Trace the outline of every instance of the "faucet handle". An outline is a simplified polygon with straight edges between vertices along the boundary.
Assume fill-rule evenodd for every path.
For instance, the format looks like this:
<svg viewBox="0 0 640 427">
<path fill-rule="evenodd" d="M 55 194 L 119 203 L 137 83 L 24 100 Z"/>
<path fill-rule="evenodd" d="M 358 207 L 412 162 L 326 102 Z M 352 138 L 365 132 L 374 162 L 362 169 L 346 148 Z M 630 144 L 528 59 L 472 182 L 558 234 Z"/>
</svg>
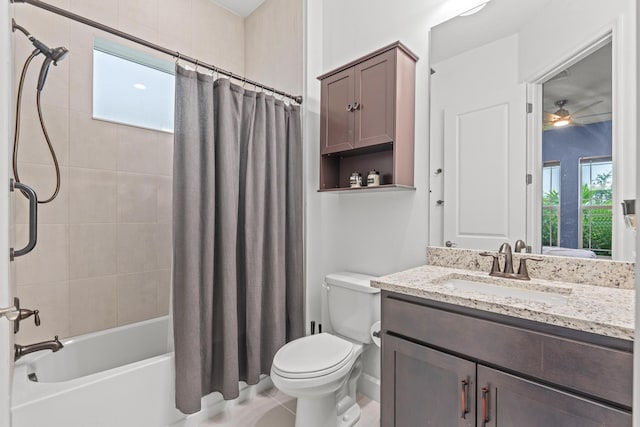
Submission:
<svg viewBox="0 0 640 427">
<path fill-rule="evenodd" d="M 489 252 L 480 252 L 479 255 L 484 256 L 490 256 L 493 258 L 491 270 L 489 274 L 492 275 L 500 272 L 500 267 L 498 258 L 498 254 Z"/>
<path fill-rule="evenodd" d="M 20 308 L 19 298 L 14 298 L 14 304 L 16 308 L 19 313 L 18 317 L 14 320 L 14 334 L 19 333 L 20 321 L 24 320 L 34 315 L 34 320 L 36 327 L 41 325 L 41 320 L 39 314 L 39 310 L 37 309 L 33 310 Z"/>
<path fill-rule="evenodd" d="M 524 277 L 528 280 L 530 279 L 526 263 L 527 260 L 535 261 L 536 262 L 543 261 L 543 259 L 538 257 L 521 257 L 517 274 Z"/>
</svg>

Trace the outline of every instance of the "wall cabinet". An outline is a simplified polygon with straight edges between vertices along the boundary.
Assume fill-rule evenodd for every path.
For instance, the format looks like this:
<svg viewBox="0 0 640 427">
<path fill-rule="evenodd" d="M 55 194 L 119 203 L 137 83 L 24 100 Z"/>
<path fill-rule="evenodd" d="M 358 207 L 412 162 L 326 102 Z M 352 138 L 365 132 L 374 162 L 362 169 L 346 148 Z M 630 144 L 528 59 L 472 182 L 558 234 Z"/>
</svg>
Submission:
<svg viewBox="0 0 640 427">
<path fill-rule="evenodd" d="M 631 426 L 632 372 L 632 342 L 618 340 L 469 309 L 459 312 L 456 306 L 397 295 L 384 291 L 383 295 L 381 421 L 383 427 L 406 427 L 419 425 L 496 427 L 501 426 L 525 427 L 534 426 L 609 426 L 614 427 Z"/>
<path fill-rule="evenodd" d="M 415 63 L 418 58 L 400 43 L 396 42 L 319 77 L 321 81 L 321 140 L 320 191 L 348 189 L 350 173 L 357 171 L 361 173 L 365 181 L 368 170 L 375 169 L 380 172 L 382 184 L 413 186 L 414 119 L 415 101 Z"/>
</svg>

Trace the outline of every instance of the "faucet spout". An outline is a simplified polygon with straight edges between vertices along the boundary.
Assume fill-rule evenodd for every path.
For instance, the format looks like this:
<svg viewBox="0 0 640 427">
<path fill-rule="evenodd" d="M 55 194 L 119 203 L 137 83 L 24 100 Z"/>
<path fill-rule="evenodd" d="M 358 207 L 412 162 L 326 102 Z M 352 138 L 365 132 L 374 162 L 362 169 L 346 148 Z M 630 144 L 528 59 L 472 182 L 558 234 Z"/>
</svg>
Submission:
<svg viewBox="0 0 640 427">
<path fill-rule="evenodd" d="M 51 350 L 52 352 L 56 352 L 63 348 L 63 344 L 59 340 L 57 334 L 53 340 L 46 341 L 28 345 L 21 345 L 15 344 L 14 362 L 18 360 L 22 357 L 28 354 L 39 351 L 44 350 Z"/>
<path fill-rule="evenodd" d="M 505 242 L 500 247 L 498 252 L 505 255 L 505 262 L 503 272 L 509 274 L 514 273 L 513 266 L 512 248 L 511 248 L 510 244 Z"/>
</svg>

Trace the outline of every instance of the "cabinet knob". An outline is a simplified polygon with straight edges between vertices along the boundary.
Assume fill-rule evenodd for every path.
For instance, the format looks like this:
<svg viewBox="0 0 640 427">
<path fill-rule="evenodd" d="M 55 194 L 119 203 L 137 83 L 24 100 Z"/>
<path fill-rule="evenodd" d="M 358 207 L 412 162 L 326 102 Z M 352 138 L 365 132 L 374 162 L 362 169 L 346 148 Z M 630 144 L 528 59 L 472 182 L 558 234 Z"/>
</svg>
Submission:
<svg viewBox="0 0 640 427">
<path fill-rule="evenodd" d="M 356 101 L 353 105 L 353 110 L 351 111 L 355 111 L 360 109 L 361 106 L 362 105 L 357 102 Z"/>
<path fill-rule="evenodd" d="M 353 106 L 352 104 L 348 104 L 346 107 L 346 111 L 350 112 L 353 111 Z"/>
</svg>

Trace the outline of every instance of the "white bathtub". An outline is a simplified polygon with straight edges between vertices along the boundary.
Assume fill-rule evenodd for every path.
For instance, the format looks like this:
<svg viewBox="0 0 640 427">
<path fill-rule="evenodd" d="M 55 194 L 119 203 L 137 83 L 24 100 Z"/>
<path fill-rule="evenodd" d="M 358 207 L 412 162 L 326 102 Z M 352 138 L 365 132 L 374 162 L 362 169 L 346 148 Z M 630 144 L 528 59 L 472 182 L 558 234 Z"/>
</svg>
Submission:
<svg viewBox="0 0 640 427">
<path fill-rule="evenodd" d="M 46 351 L 25 356 L 15 365 L 12 398 L 12 411 L 13 427 L 51 426 L 56 427 L 137 427 L 192 426 L 234 404 L 271 387 L 270 379 L 266 378 L 254 387 L 242 387 L 241 397 L 233 402 L 224 402 L 218 392 L 203 398 L 203 411 L 186 417 L 174 408 L 174 369 L 173 352 L 169 352 L 168 335 L 169 318 L 164 317 L 134 324 L 63 340 L 64 348 L 56 353 Z M 30 374 L 37 376 L 37 382 L 29 379 Z"/>
</svg>

